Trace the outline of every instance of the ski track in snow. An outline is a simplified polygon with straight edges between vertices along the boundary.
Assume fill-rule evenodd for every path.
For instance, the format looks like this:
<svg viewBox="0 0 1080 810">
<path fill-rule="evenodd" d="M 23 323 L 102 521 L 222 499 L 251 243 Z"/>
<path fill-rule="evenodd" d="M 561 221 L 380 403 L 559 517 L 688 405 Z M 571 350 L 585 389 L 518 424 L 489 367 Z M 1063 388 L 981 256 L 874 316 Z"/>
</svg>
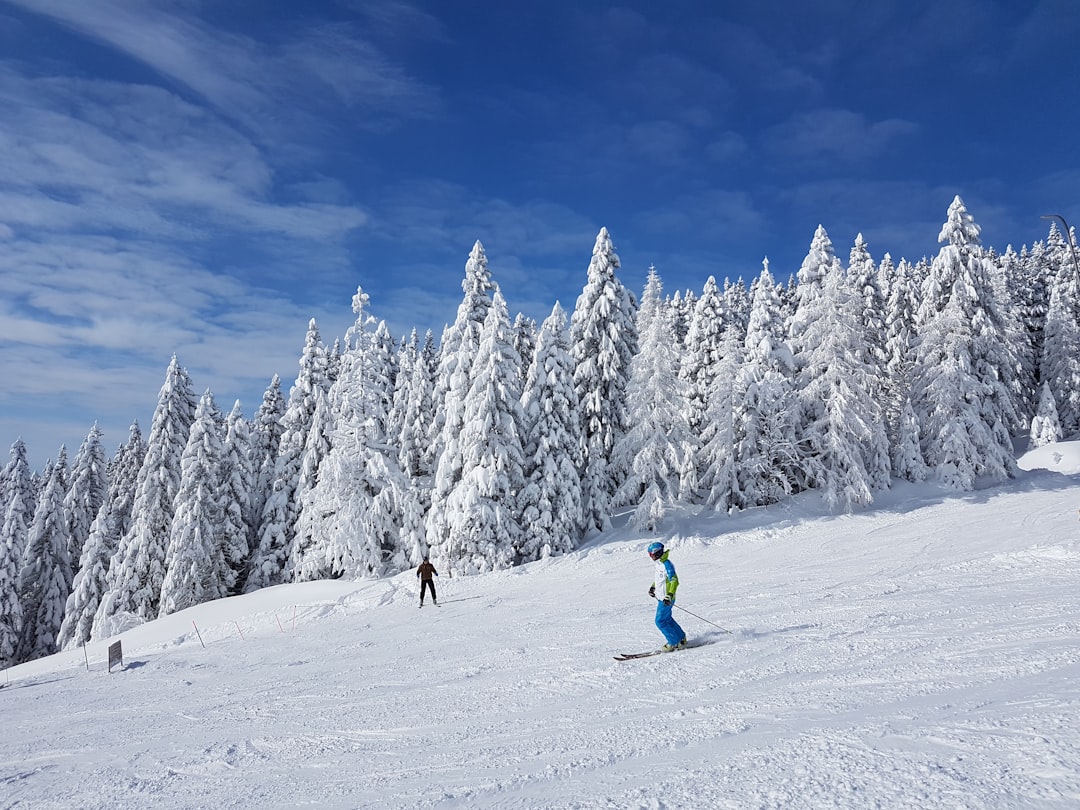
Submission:
<svg viewBox="0 0 1080 810">
<path fill-rule="evenodd" d="M 676 610 L 681 625 L 707 646 L 630 662 L 615 662 L 612 654 L 650 649 L 663 641 L 652 624 L 646 537 L 623 525 L 569 556 L 480 577 L 439 582 L 442 607 L 419 610 L 413 572 L 382 581 L 285 586 L 196 608 L 124 633 L 125 669 L 105 673 L 105 643 L 90 645 L 91 671 L 79 650 L 13 668 L 0 695 L 5 731 L 0 746 L 0 808 L 250 807 L 511 808 L 949 808 L 1076 807 L 1080 799 L 1080 480 L 1038 472 L 1006 486 L 959 497 L 912 485 L 909 499 L 854 515 L 816 515 L 809 499 L 729 518 L 674 515 L 668 541 L 682 582 L 678 604 L 731 630 L 730 636 Z"/>
</svg>

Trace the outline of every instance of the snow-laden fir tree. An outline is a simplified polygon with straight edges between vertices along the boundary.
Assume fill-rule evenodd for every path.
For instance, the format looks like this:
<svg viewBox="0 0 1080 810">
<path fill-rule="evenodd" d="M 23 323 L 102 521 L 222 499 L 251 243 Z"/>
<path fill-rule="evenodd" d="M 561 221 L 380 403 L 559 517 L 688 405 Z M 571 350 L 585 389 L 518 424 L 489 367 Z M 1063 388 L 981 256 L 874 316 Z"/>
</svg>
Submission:
<svg viewBox="0 0 1080 810">
<path fill-rule="evenodd" d="M 1009 383 L 1014 377 L 1016 361 L 1007 344 L 1007 328 L 999 297 L 1001 286 L 995 283 L 978 242 L 978 227 L 957 196 L 939 238 L 943 246 L 931 264 L 929 275 L 923 287 L 924 298 L 919 316 L 921 325 L 912 400 L 922 429 L 921 444 L 925 461 L 949 487 L 965 490 L 974 489 L 976 477 L 985 475 L 997 481 L 1014 475 L 1015 465 L 1009 429 L 1019 424 Z"/>
<path fill-rule="evenodd" d="M 317 390 L 316 405 L 302 455 L 297 483 L 293 496 L 300 507 L 293 539 L 282 575 L 284 581 L 299 581 L 307 578 L 297 576 L 301 562 L 324 537 L 317 526 L 322 518 L 316 517 L 322 507 L 314 506 L 312 492 L 320 483 L 319 471 L 324 461 L 331 452 L 331 434 L 334 428 L 335 419 L 332 413 L 328 394 Z M 345 361 L 343 356 L 339 366 L 339 381 L 344 370 Z"/>
<path fill-rule="evenodd" d="M 495 290 L 482 244 L 477 240 L 466 263 L 462 286 L 464 297 L 458 308 L 455 322 L 444 331 L 434 397 L 435 411 L 430 433 L 429 449 L 434 476 L 430 508 L 426 518 L 428 542 L 432 547 L 444 546 L 448 541 L 450 528 L 449 495 L 460 483 L 464 467 L 461 433 L 467 416 L 464 405 L 473 381 L 473 360 L 479 350 L 480 336 L 491 305 L 490 294 Z"/>
<path fill-rule="evenodd" d="M 249 542 L 253 523 L 257 522 L 251 508 L 254 472 L 251 461 L 252 454 L 250 426 L 242 411 L 241 404 L 237 399 L 226 420 L 222 463 L 221 467 L 223 520 L 222 533 L 223 560 L 228 568 L 220 573 L 229 593 L 237 592 L 243 588 L 250 552 Z"/>
<path fill-rule="evenodd" d="M 521 495 L 521 521 L 523 532 L 521 559 L 527 561 L 564 553 L 575 548 L 580 538 L 581 493 L 579 473 L 580 429 L 577 398 L 573 383 L 574 363 L 570 350 L 567 316 L 560 304 L 556 303 L 551 313 L 542 324 L 527 375 L 522 400 L 525 429 L 523 445 L 523 472 L 525 483 Z"/>
<path fill-rule="evenodd" d="M 130 525 L 121 539 L 107 575 L 108 586 L 95 621 L 95 631 L 104 637 L 112 634 L 113 624 L 123 626 L 136 619 L 146 621 L 157 617 L 176 496 L 180 487 L 183 455 L 194 417 L 196 403 L 189 376 L 174 356 L 167 370 L 164 384 L 160 390 L 138 478 Z"/>
<path fill-rule="evenodd" d="M 22 608 L 19 596 L 18 577 L 34 512 L 34 495 L 27 458 L 26 446 L 20 437 L 11 447 L 10 460 L 3 470 L 4 500 L 0 502 L 0 570 L 0 669 L 16 664 L 16 652 L 22 625 Z"/>
<path fill-rule="evenodd" d="M 387 435 L 399 443 L 404 429 L 409 396 L 409 392 L 416 366 L 420 361 L 420 348 L 418 332 L 413 328 L 407 341 L 403 339 L 397 350 L 396 361 L 397 372 L 394 378 L 394 386 L 391 405 L 387 423 Z"/>
<path fill-rule="evenodd" d="M 23 620 L 15 656 L 18 661 L 28 661 L 56 652 L 56 640 L 62 621 L 72 575 L 69 531 L 64 516 L 63 503 L 66 473 L 66 464 L 58 462 L 52 469 L 43 492 L 37 504 L 33 521 L 30 527 L 18 579 L 18 588 Z"/>
<path fill-rule="evenodd" d="M 706 395 L 701 442 L 697 461 L 699 484 L 707 506 L 718 511 L 731 512 L 746 505 L 747 499 L 741 488 L 738 473 L 736 409 L 736 381 L 743 362 L 743 337 L 737 325 L 732 324 L 724 332 L 721 338 L 717 363 L 712 372 L 713 377 Z"/>
<path fill-rule="evenodd" d="M 431 491 L 428 440 L 428 427 L 433 423 L 435 375 L 437 371 L 436 351 L 432 334 L 428 331 L 423 346 L 419 347 L 408 377 L 395 393 L 395 405 L 400 397 L 402 401 L 398 408 L 402 414 L 400 432 L 396 434 L 397 456 L 398 465 L 409 483 L 401 504 L 402 519 L 398 545 L 411 565 L 418 565 L 429 552 L 424 522 L 431 505 Z"/>
<path fill-rule="evenodd" d="M 882 400 L 887 432 L 891 445 L 895 446 L 899 441 L 905 403 L 910 404 L 912 373 L 915 361 L 915 321 L 919 303 L 919 286 L 911 264 L 903 259 L 894 267 L 887 253 L 880 271 L 887 284 L 889 293 L 886 305 L 884 385 Z M 902 478 L 908 477 L 894 468 L 893 473 Z"/>
<path fill-rule="evenodd" d="M 1063 437 L 1055 401 L 1049 384 L 1044 382 L 1042 386 L 1036 416 L 1032 419 L 1029 437 L 1029 445 L 1032 449 L 1060 441 Z"/>
<path fill-rule="evenodd" d="M 859 233 L 850 252 L 848 270 L 846 278 L 847 285 L 857 300 L 857 323 L 861 324 L 864 337 L 863 342 L 868 353 L 866 360 L 877 370 L 883 367 L 886 361 L 885 339 L 886 329 L 886 301 L 879 284 L 878 267 L 873 260 L 863 235 Z M 874 396 L 882 395 L 879 390 Z"/>
<path fill-rule="evenodd" d="M 1080 285 L 1079 270 L 1073 263 L 1071 254 L 1069 261 L 1061 261 L 1052 283 L 1043 336 L 1043 352 L 1040 365 L 1040 380 L 1048 384 L 1054 396 L 1063 436 L 1069 437 L 1080 431 Z"/>
<path fill-rule="evenodd" d="M 638 350 L 638 336 L 636 324 L 636 301 L 615 275 L 620 262 L 606 228 L 602 228 L 597 237 L 588 271 L 587 280 L 571 318 L 571 349 L 575 362 L 575 388 L 578 396 L 582 426 L 582 462 L 583 526 L 585 530 L 602 529 L 609 525 L 611 500 L 629 471 L 611 463 L 612 452 L 629 427 L 626 403 L 626 392 L 631 372 L 631 360 Z"/>
<path fill-rule="evenodd" d="M 4 484 L 3 499 L 0 503 L 0 544 L 10 547 L 12 557 L 17 573 L 26 545 L 28 532 L 35 513 L 37 493 L 29 466 L 26 446 L 21 438 L 15 441 L 10 450 L 10 459 L 3 471 Z"/>
<path fill-rule="evenodd" d="M 725 278 L 723 297 L 730 324 L 737 326 L 737 335 L 741 341 L 744 338 L 748 325 L 752 303 L 752 294 L 748 289 L 742 276 L 733 284 Z"/>
<path fill-rule="evenodd" d="M 929 472 L 923 458 L 920 440 L 920 425 L 910 398 L 905 398 L 896 417 L 894 437 L 890 444 L 891 478 L 912 481 L 924 481 Z"/>
<path fill-rule="evenodd" d="M 1016 329 L 1015 350 L 1018 359 L 1017 382 L 1019 393 L 1019 409 L 1023 420 L 1029 422 L 1036 408 L 1040 385 L 1039 372 L 1039 362 L 1041 358 L 1044 326 L 1050 285 L 1044 284 L 1041 293 L 1033 295 L 1033 285 L 1027 274 L 1026 262 L 1010 245 L 997 261 L 1008 291 L 1008 298 L 1011 302 Z"/>
<path fill-rule="evenodd" d="M 799 440 L 800 465 L 808 488 L 819 489 L 828 508 L 849 510 L 873 502 L 873 493 L 888 488 L 890 464 L 888 441 L 885 432 L 880 403 L 878 352 L 866 338 L 866 303 L 861 289 L 854 290 L 839 265 L 833 265 L 821 280 L 820 295 L 801 301 L 798 313 L 803 325 L 802 336 L 805 348 L 799 359 L 800 367 L 796 375 L 796 388 L 802 424 Z"/>
<path fill-rule="evenodd" d="M 250 434 L 252 479 L 252 492 L 249 510 L 252 517 L 252 526 L 248 540 L 250 556 L 258 546 L 261 519 L 267 498 L 272 488 L 275 468 L 284 426 L 282 422 L 286 409 L 279 376 L 275 374 L 263 397 L 262 402 L 253 420 Z"/>
<path fill-rule="evenodd" d="M 524 388 L 525 382 L 524 376 L 527 372 L 535 351 L 538 334 L 538 330 L 536 321 L 518 312 L 513 323 L 512 330 L 514 347 L 522 361 L 522 372 L 523 376 L 519 388 Z"/>
<path fill-rule="evenodd" d="M 166 573 L 162 583 L 160 599 L 160 615 L 164 616 L 227 595 L 229 584 L 221 579 L 227 567 L 224 560 L 223 533 L 224 527 L 222 473 L 224 450 L 221 428 L 223 420 L 209 389 L 200 399 L 181 463 L 181 481 L 175 501 L 175 509 L 166 556 Z"/>
<path fill-rule="evenodd" d="M 826 277 L 840 272 L 840 263 L 836 257 L 832 243 L 824 227 L 819 225 L 815 232 L 808 252 L 797 274 L 798 283 L 794 290 L 794 309 L 788 321 L 788 341 L 793 354 L 796 371 L 804 369 L 810 361 L 809 356 L 815 349 L 820 330 L 814 327 L 825 316 L 828 304 L 824 302 L 824 288 Z M 797 374 L 794 380 L 796 391 L 796 409 L 793 414 L 794 437 L 799 457 L 794 483 L 797 491 L 813 486 L 820 472 L 812 449 L 807 446 L 806 432 L 810 424 L 820 417 L 821 404 L 801 391 L 811 377 Z"/>
<path fill-rule="evenodd" d="M 520 560 L 523 541 L 518 497 L 524 486 L 522 437 L 523 419 L 519 381 L 522 376 L 506 304 L 497 287 L 480 338 L 479 349 L 473 365 L 473 381 L 463 405 L 466 416 L 460 438 L 462 465 L 461 478 L 446 498 L 447 533 L 433 549 L 434 554 L 453 575 L 470 575 L 508 568 Z"/>
<path fill-rule="evenodd" d="M 399 572 L 407 563 L 397 544 L 401 513 L 401 495 L 408 486 L 397 464 L 397 452 L 387 437 L 394 388 L 393 381 L 392 344 L 384 321 L 377 324 L 369 311 L 369 296 L 359 288 L 352 302 L 356 319 L 346 336 L 339 377 L 329 392 L 330 432 L 330 451 L 320 465 L 317 484 L 304 497 L 302 518 L 304 546 L 295 563 L 295 578 L 299 581 L 336 577 L 359 578 Z"/>
<path fill-rule="evenodd" d="M 654 268 L 650 268 L 638 315 L 638 330 L 640 349 L 631 361 L 631 376 L 627 389 L 629 428 L 616 445 L 612 455 L 613 465 L 630 471 L 612 499 L 615 505 L 635 505 L 634 523 L 637 527 L 652 531 L 659 527 L 665 513 L 680 499 L 689 500 L 696 488 L 695 461 L 697 442 L 690 429 L 687 384 L 679 377 L 679 354 L 674 339 L 670 308 L 662 300 L 662 283 Z"/>
<path fill-rule="evenodd" d="M 713 276 L 709 276 L 704 286 L 701 297 L 697 298 L 689 317 L 680 366 L 680 377 L 687 383 L 688 409 L 687 415 L 692 431 L 699 436 L 704 428 L 704 417 L 709 393 L 721 359 L 721 345 L 723 337 L 732 320 L 727 311 L 727 304 Z"/>
<path fill-rule="evenodd" d="M 107 573 L 121 536 L 128 530 L 138 475 L 145 453 L 145 447 L 139 427 L 135 422 L 130 428 L 128 442 L 120 448 L 110 466 L 110 485 L 100 509 L 91 526 L 89 535 L 84 546 L 72 589 L 67 601 L 57 643 L 59 649 L 69 649 L 77 647 L 91 640 L 95 618 L 107 586 Z"/>
<path fill-rule="evenodd" d="M 737 490 L 745 499 L 745 503 L 733 503 L 734 508 L 775 503 L 792 492 L 797 460 L 794 444 L 794 359 L 787 343 L 783 309 L 766 260 L 756 284 L 744 345 L 744 359 L 736 377 L 735 410 L 737 471 L 739 482 Z"/>
<path fill-rule="evenodd" d="M 428 450 L 428 428 L 434 420 L 434 392 L 437 369 L 433 367 L 436 351 L 432 334 L 428 331 L 423 345 L 417 347 L 406 377 L 404 369 L 398 374 L 404 381 L 395 391 L 395 407 L 401 413 L 400 430 L 390 434 L 398 448 L 398 461 L 401 468 L 410 479 L 422 479 L 431 474 L 430 457 Z"/>
<path fill-rule="evenodd" d="M 82 444 L 74 460 L 69 480 L 69 487 L 64 500 L 65 519 L 68 524 L 71 547 L 68 554 L 75 564 L 81 559 L 83 547 L 90 532 L 90 525 L 96 517 L 106 496 L 109 484 L 104 451 L 101 441 L 102 432 L 96 423 Z"/>
<path fill-rule="evenodd" d="M 319 397 L 326 394 L 330 387 L 327 352 L 321 340 L 316 320 L 312 319 L 309 323 L 299 364 L 300 370 L 290 393 L 288 406 L 282 418 L 282 431 L 272 478 L 260 518 L 259 541 L 252 555 L 244 588 L 245 592 L 252 592 L 261 588 L 282 583 L 295 534 L 300 505 L 295 496 L 299 481 L 304 453 Z"/>
</svg>

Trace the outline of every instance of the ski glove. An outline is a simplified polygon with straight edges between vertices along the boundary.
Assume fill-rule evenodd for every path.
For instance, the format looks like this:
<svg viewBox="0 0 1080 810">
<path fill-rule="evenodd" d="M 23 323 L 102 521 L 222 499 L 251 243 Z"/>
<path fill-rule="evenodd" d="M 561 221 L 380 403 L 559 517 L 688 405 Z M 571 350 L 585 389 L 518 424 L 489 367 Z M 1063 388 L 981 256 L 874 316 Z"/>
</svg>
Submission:
<svg viewBox="0 0 1080 810">
<path fill-rule="evenodd" d="M 663 604 L 666 606 L 671 606 L 672 602 L 671 598 L 669 597 L 663 599 Z"/>
<path fill-rule="evenodd" d="M 650 586 L 648 593 L 651 598 L 655 598 L 655 586 L 653 585 L 654 586 Z"/>
</svg>

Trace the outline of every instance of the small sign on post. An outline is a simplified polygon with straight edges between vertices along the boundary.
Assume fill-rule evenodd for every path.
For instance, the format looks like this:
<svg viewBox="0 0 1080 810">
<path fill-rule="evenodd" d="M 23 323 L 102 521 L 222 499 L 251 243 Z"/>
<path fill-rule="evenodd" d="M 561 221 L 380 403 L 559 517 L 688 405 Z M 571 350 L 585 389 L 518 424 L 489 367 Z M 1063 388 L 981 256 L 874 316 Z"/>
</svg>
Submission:
<svg viewBox="0 0 1080 810">
<path fill-rule="evenodd" d="M 121 642 L 118 640 L 108 647 L 108 671 L 110 674 L 114 665 L 118 665 L 123 668 L 123 662 Z"/>
</svg>

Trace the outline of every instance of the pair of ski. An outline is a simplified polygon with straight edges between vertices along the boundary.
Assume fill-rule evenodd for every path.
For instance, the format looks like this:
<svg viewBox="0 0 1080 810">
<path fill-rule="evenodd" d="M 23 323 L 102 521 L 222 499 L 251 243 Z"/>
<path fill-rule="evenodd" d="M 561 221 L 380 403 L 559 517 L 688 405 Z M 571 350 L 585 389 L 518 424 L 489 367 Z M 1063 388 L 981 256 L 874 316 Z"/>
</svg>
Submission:
<svg viewBox="0 0 1080 810">
<path fill-rule="evenodd" d="M 699 646 L 707 642 L 695 642 L 686 644 L 673 650 L 658 649 L 644 652 L 634 653 L 624 653 L 614 656 L 615 660 L 620 661 L 638 660 L 636 659 L 651 657 L 687 649 Z"/>
</svg>

